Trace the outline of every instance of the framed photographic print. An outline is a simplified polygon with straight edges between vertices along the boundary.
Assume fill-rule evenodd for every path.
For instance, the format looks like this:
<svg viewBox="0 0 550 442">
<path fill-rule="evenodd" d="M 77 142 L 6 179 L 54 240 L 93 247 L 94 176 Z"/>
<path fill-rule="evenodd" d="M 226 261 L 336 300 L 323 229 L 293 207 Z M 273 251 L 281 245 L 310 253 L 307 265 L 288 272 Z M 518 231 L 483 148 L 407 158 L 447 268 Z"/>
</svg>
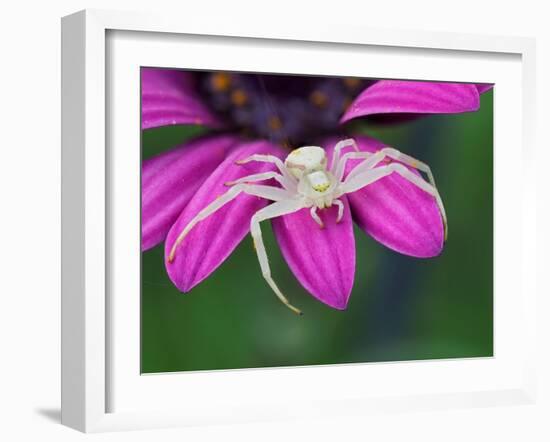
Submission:
<svg viewBox="0 0 550 442">
<path fill-rule="evenodd" d="M 337 415 L 364 415 L 376 410 L 386 411 L 531 402 L 535 389 L 532 353 L 535 309 L 531 259 L 525 251 L 534 246 L 532 183 L 526 171 L 532 161 L 530 131 L 533 108 L 533 44 L 531 40 L 446 34 L 374 32 L 368 29 L 282 29 L 251 22 L 242 27 L 197 21 L 183 25 L 168 17 L 89 10 L 63 19 L 63 367 L 62 421 L 84 432 Z M 513 210 L 511 199 L 525 209 Z"/>
</svg>

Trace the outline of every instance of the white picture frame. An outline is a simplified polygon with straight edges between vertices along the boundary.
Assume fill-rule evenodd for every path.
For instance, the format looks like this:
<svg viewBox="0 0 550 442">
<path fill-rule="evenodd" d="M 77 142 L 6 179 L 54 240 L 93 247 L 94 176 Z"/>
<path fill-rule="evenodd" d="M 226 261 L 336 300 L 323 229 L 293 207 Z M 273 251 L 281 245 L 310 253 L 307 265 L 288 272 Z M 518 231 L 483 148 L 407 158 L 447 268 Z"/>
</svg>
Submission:
<svg viewBox="0 0 550 442">
<path fill-rule="evenodd" d="M 360 415 L 375 412 L 532 403 L 536 395 L 534 342 L 536 309 L 535 264 L 535 180 L 527 172 L 534 165 L 533 124 L 535 88 L 534 43 L 533 39 L 406 31 L 397 33 L 366 28 L 301 26 L 286 27 L 259 21 L 235 24 L 196 19 L 183 23 L 176 18 L 148 14 L 87 10 L 63 18 L 62 25 L 62 398 L 62 424 L 87 432 L 340 415 Z M 129 252 L 132 234 L 125 238 L 123 226 L 130 232 L 138 219 L 123 219 L 123 213 L 136 213 L 136 198 L 128 198 L 128 192 L 139 192 L 135 179 L 139 174 L 135 125 L 139 120 L 139 87 L 132 89 L 139 77 L 134 68 L 141 65 L 196 68 L 205 66 L 205 48 L 220 55 L 208 63 L 210 69 L 222 69 L 357 75 L 367 76 L 362 63 L 345 62 L 354 51 L 366 51 L 380 61 L 368 76 L 424 79 L 426 75 L 414 60 L 430 57 L 430 79 L 503 84 L 495 93 L 495 269 L 495 358 L 448 361 L 411 362 L 192 373 L 188 375 L 141 376 L 138 368 L 139 338 L 139 306 L 131 303 L 139 298 L 139 283 L 131 278 L 140 253 Z M 315 379 L 337 377 L 351 381 L 316 393 Z M 307 57 L 313 50 L 340 57 L 343 63 L 321 63 Z M 184 64 L 170 54 L 175 44 L 196 55 Z M 521 201 L 522 212 L 507 216 L 512 209 L 499 196 L 505 193 Z M 511 168 L 521 175 L 523 186 L 511 186 L 503 173 Z M 300 394 L 277 394 L 281 384 L 300 384 Z M 299 53 L 301 62 L 282 63 L 285 51 Z M 503 242 L 501 232 L 510 226 L 520 234 Z M 167 392 L 185 391 L 190 408 Z M 135 112 L 119 119 L 120 102 Z M 352 381 L 360 378 L 373 380 L 362 388 Z M 123 285 L 130 296 L 113 296 Z M 272 48 L 271 56 L 249 56 Z M 126 88 L 110 88 L 124 77 Z M 497 252 L 503 249 L 515 251 L 513 258 Z M 121 155 L 132 166 L 120 169 Z M 501 110 L 507 105 L 514 108 L 506 116 Z M 515 157 L 497 154 L 514 149 Z M 508 140 L 498 134 L 508 126 Z M 461 60 L 460 65 L 448 66 L 452 60 Z M 511 120 L 522 122 L 510 129 Z M 232 61 L 238 53 L 239 65 Z M 124 317 L 117 313 L 126 308 Z"/>
</svg>

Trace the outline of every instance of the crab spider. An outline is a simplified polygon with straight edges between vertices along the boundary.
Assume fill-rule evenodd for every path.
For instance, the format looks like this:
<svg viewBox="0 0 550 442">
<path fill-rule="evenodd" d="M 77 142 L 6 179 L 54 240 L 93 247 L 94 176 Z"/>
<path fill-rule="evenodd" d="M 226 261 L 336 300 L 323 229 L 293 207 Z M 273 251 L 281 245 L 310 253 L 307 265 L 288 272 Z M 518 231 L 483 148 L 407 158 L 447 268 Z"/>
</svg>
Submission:
<svg viewBox="0 0 550 442">
<path fill-rule="evenodd" d="M 186 226 L 178 236 L 172 247 L 168 256 L 168 263 L 173 262 L 178 247 L 193 227 L 242 193 L 260 197 L 274 202 L 254 214 L 251 219 L 250 229 L 263 276 L 278 298 L 289 308 L 297 314 L 302 314 L 300 310 L 293 306 L 283 294 L 273 280 L 266 251 L 261 234 L 260 222 L 293 213 L 305 208 L 309 208 L 311 217 L 323 229 L 323 223 L 316 211 L 338 205 L 337 223 L 341 220 L 345 207 L 339 198 L 344 195 L 361 189 L 395 172 L 435 198 L 443 219 L 446 238 L 447 232 L 447 224 L 445 211 L 430 169 L 427 165 L 391 147 L 385 147 L 375 153 L 359 151 L 354 139 L 345 139 L 335 145 L 331 167 L 327 168 L 327 157 L 323 148 L 315 146 L 307 146 L 296 149 L 289 154 L 283 163 L 280 158 L 270 155 L 255 154 L 236 163 L 243 164 L 253 161 L 273 163 L 279 172 L 272 171 L 246 176 L 234 181 L 225 183 L 230 189 L 199 212 Z M 346 162 L 352 159 L 363 160 L 344 178 Z M 277 187 L 257 183 L 270 179 L 276 180 L 282 187 Z M 420 175 L 413 173 L 405 164 L 427 174 L 428 183 Z M 341 155 L 342 150 L 347 147 L 351 147 L 355 150 Z M 380 166 L 387 159 L 398 161 Z"/>
</svg>

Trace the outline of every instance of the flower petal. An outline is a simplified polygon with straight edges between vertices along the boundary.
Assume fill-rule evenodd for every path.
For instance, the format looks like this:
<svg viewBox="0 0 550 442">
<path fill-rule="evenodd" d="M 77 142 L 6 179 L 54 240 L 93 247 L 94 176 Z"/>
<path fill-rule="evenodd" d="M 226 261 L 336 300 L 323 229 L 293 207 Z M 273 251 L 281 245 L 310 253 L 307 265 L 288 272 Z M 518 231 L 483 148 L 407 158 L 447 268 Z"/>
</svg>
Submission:
<svg viewBox="0 0 550 442">
<path fill-rule="evenodd" d="M 366 89 L 354 100 L 341 119 L 342 123 L 357 117 L 378 114 L 396 113 L 403 114 L 442 114 L 474 111 L 479 108 L 479 94 L 475 85 L 469 84 L 413 81 L 381 80 Z"/>
<path fill-rule="evenodd" d="M 476 84 L 476 88 L 477 88 L 479 94 L 482 94 L 493 88 L 494 85 L 492 84 Z"/>
<path fill-rule="evenodd" d="M 293 273 L 305 288 L 315 297 L 324 303 L 336 309 L 345 309 L 353 286 L 355 269 L 355 243 L 352 220 L 348 202 L 345 196 L 341 198 L 344 205 L 344 214 L 340 223 L 336 223 L 338 209 L 335 205 L 328 209 L 318 210 L 318 214 L 324 223 L 323 229 L 312 219 L 308 208 L 272 220 L 273 230 L 283 255 Z"/>
<path fill-rule="evenodd" d="M 250 220 L 253 214 L 268 204 L 267 200 L 253 196 L 242 194 L 196 225 L 178 247 L 173 261 L 169 263 L 167 258 L 178 236 L 197 213 L 221 195 L 227 192 L 228 188 L 224 183 L 249 175 L 274 169 L 274 165 L 267 163 L 253 162 L 238 166 L 235 161 L 246 158 L 253 154 L 269 154 L 284 157 L 284 151 L 279 147 L 263 141 L 244 144 L 234 149 L 201 186 L 185 208 L 169 232 L 166 240 L 165 251 L 165 261 L 168 274 L 173 283 L 183 292 L 187 292 L 211 274 L 230 254 L 250 230 Z"/>
<path fill-rule="evenodd" d="M 351 208 L 353 218 L 359 227 L 378 241 L 393 250 L 410 256 L 426 258 L 439 255 L 442 251 L 444 240 L 444 229 L 442 217 L 434 197 L 420 189 L 399 175 L 392 174 L 362 189 L 347 195 Z M 386 146 L 380 141 L 369 137 L 362 136 L 355 138 L 361 151 L 375 152 Z M 360 161 L 359 160 L 348 161 L 346 169 L 348 174 Z M 332 151 L 334 142 L 325 145 Z M 418 173 L 415 169 L 410 168 L 413 172 Z"/>
<path fill-rule="evenodd" d="M 186 72 L 173 69 L 149 68 L 141 68 L 142 129 L 179 124 L 188 124 L 205 125 L 211 127 L 221 127 L 221 122 L 202 100 L 196 91 L 194 75 L 190 72 Z"/>
<path fill-rule="evenodd" d="M 230 135 L 218 135 L 201 137 L 190 141 L 166 152 L 144 161 L 142 165 L 142 250 L 148 250 L 163 241 L 168 231 L 191 198 L 204 181 L 224 159 L 230 149 L 237 144 L 238 138 Z"/>
</svg>

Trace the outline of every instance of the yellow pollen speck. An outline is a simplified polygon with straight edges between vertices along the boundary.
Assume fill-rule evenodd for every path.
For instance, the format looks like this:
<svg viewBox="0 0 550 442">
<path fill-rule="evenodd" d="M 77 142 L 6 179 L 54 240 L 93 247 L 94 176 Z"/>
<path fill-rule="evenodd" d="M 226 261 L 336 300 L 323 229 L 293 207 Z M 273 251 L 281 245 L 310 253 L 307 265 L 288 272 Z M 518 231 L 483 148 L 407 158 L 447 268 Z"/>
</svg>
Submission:
<svg viewBox="0 0 550 442">
<path fill-rule="evenodd" d="M 237 89 L 232 92 L 231 96 L 231 100 L 234 105 L 238 107 L 240 107 L 246 104 L 248 100 L 248 97 L 246 93 L 240 89 Z"/>
<path fill-rule="evenodd" d="M 231 77 L 226 73 L 221 72 L 213 74 L 212 79 L 211 78 L 213 88 L 217 91 L 226 91 L 229 87 L 231 83 Z"/>
<path fill-rule="evenodd" d="M 346 86 L 351 89 L 354 89 L 360 85 L 360 80 L 361 79 L 348 77 L 349 78 L 344 78 L 343 81 Z"/>
<path fill-rule="evenodd" d="M 271 116 L 268 120 L 268 124 L 270 129 L 276 131 L 281 129 L 282 125 L 282 123 L 279 117 L 275 116 Z"/>
<path fill-rule="evenodd" d="M 319 192 L 323 192 L 327 190 L 330 186 L 330 183 L 325 183 L 327 184 L 319 184 L 312 186 L 315 191 Z"/>
<path fill-rule="evenodd" d="M 320 91 L 316 90 L 311 93 L 310 98 L 311 103 L 315 105 L 316 107 L 323 108 L 327 106 L 329 100 L 326 94 Z"/>
</svg>

